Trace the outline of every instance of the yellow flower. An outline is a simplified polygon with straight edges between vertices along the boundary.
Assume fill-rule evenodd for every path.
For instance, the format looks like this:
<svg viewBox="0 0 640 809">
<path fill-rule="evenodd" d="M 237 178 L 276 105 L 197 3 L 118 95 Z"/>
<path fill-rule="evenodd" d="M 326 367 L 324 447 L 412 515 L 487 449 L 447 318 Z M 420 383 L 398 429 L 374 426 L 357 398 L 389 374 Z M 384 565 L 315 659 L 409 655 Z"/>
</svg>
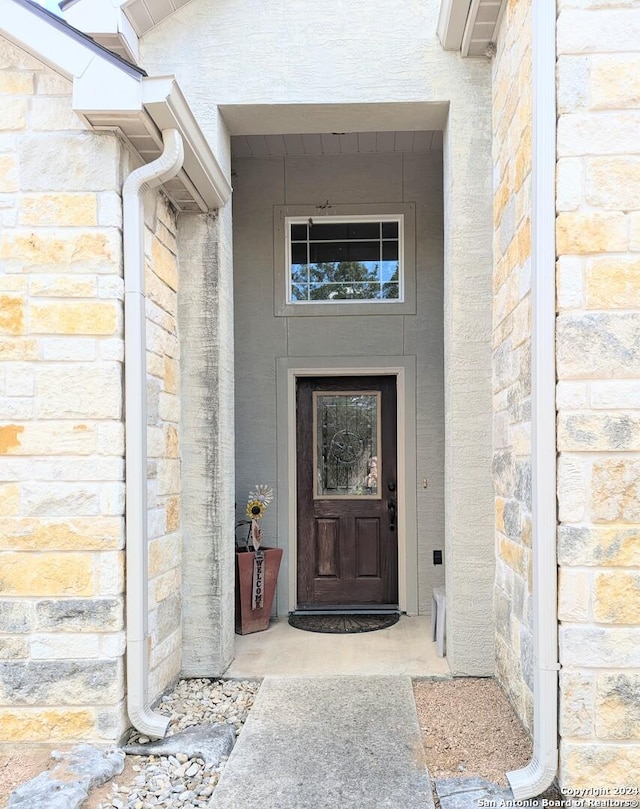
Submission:
<svg viewBox="0 0 640 809">
<path fill-rule="evenodd" d="M 262 517 L 266 509 L 266 506 L 264 502 L 258 499 L 253 499 L 248 501 L 246 508 L 246 514 L 249 519 L 258 520 Z"/>
</svg>

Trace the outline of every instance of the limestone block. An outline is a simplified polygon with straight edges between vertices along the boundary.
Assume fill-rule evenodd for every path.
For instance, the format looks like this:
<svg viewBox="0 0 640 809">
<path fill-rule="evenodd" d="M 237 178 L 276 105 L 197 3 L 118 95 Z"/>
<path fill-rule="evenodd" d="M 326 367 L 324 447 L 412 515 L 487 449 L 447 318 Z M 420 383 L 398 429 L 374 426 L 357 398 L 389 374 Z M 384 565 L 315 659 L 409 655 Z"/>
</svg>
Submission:
<svg viewBox="0 0 640 809">
<path fill-rule="evenodd" d="M 607 210 L 615 210 L 630 211 L 640 209 L 640 158 L 629 155 L 622 156 L 592 158 L 586 159 L 586 191 L 585 198 L 589 204 Z"/>
<path fill-rule="evenodd" d="M 634 774 L 640 771 L 640 745 L 608 744 L 600 742 L 582 743 L 562 741 L 560 752 L 560 789 L 587 790 L 596 786 L 600 789 L 614 789 L 626 786 L 633 787 L 638 785 Z"/>
<path fill-rule="evenodd" d="M 0 596 L 60 596 L 91 595 L 94 589 L 93 576 L 93 562 L 91 553 L 42 553 L 36 556 L 31 553 L 4 552 L 0 554 L 0 563 L 2 571 L 2 577 L 0 581 Z"/>
<path fill-rule="evenodd" d="M 578 256 L 560 256 L 557 262 L 556 268 L 557 290 L 557 305 L 560 310 L 582 308 L 584 304 L 584 277 L 582 261 Z"/>
<path fill-rule="evenodd" d="M 615 112 L 606 115 L 606 126 L 601 116 L 590 113 L 565 114 L 560 116 L 558 123 L 558 156 L 565 157 L 587 155 L 637 154 L 637 132 L 640 121 L 640 111 Z"/>
<path fill-rule="evenodd" d="M 11 398 L 0 397 L 0 420 L 30 420 L 33 416 L 33 397 L 19 398 L 13 397 Z"/>
<path fill-rule="evenodd" d="M 154 238 L 152 244 L 151 255 L 153 270 L 157 276 L 169 286 L 172 290 L 177 291 L 178 287 L 178 273 L 176 256 L 167 249 L 159 240 Z"/>
<path fill-rule="evenodd" d="M 6 368 L 5 391 L 8 396 L 31 396 L 34 392 L 34 368 L 31 364 L 25 363 L 9 363 Z"/>
<path fill-rule="evenodd" d="M 120 148 L 117 138 L 113 134 L 90 132 L 48 132 L 25 135 L 18 144 L 18 154 L 21 170 L 21 186 L 23 191 L 117 191 L 119 187 L 119 166 Z"/>
<path fill-rule="evenodd" d="M 100 706 L 97 710 L 97 732 L 100 738 L 113 742 L 118 741 L 123 735 L 126 729 L 131 725 L 127 714 L 124 700 L 114 707 L 104 707 Z"/>
<path fill-rule="evenodd" d="M 25 302 L 23 296 L 9 295 L 0 295 L 0 334 L 5 334 L 18 335 L 24 333 Z"/>
<path fill-rule="evenodd" d="M 0 125 L 3 130 L 24 130 L 27 126 L 28 103 L 27 99 L 10 97 L 0 97 Z"/>
<path fill-rule="evenodd" d="M 98 296 L 102 299 L 109 299 L 124 300 L 124 280 L 118 276 L 112 275 L 107 276 L 100 276 L 98 279 Z"/>
<path fill-rule="evenodd" d="M 23 741 L 28 742 L 75 740 L 88 736 L 91 732 L 95 723 L 95 714 L 93 710 L 88 708 L 76 709 L 56 709 L 44 708 L 22 709 L 0 709 L 0 741 L 17 742 Z"/>
<path fill-rule="evenodd" d="M 121 668 L 117 660 L 59 660 L 53 661 L 3 662 L 0 666 L 0 705 L 76 705 L 102 703 L 115 703 L 119 700 Z"/>
<path fill-rule="evenodd" d="M 599 13 L 589 10 L 562 10 L 557 19 L 557 48 L 560 53 L 614 52 L 635 51 L 640 37 L 640 11 L 636 8 L 611 8 L 604 12 Z"/>
<path fill-rule="evenodd" d="M 587 673 L 564 670 L 560 674 L 560 727 L 561 735 L 565 737 L 588 738 L 594 736 L 595 702 L 595 677 Z"/>
<path fill-rule="evenodd" d="M 632 380 L 613 380 L 609 381 L 595 381 L 590 384 L 590 398 L 591 406 L 596 409 L 615 409 L 640 408 L 640 381 Z"/>
<path fill-rule="evenodd" d="M 640 574 L 636 572 L 624 572 L 619 570 L 614 572 L 598 573 L 595 578 L 593 610 L 595 619 L 602 623 L 636 624 L 640 622 Z"/>
<path fill-rule="evenodd" d="M 164 453 L 166 458 L 179 458 L 179 437 L 178 430 L 174 425 L 169 425 L 164 428 L 165 442 L 165 449 Z"/>
<path fill-rule="evenodd" d="M 17 191 L 19 187 L 18 165 L 15 157 L 10 155 L 0 157 L 0 193 L 7 194 Z"/>
<path fill-rule="evenodd" d="M 632 411 L 617 413 L 588 411 L 584 412 L 560 412 L 558 419 L 558 448 L 562 451 L 601 450 L 622 451 L 640 450 L 640 412 Z"/>
<path fill-rule="evenodd" d="M 165 435 L 163 427 L 149 426 L 147 428 L 147 456 L 150 458 L 158 458 L 164 456 L 165 444 Z"/>
<path fill-rule="evenodd" d="M 0 426 L 0 454 L 21 455 L 54 455 L 58 454 L 81 455 L 92 454 L 96 449 L 96 434 L 94 428 L 82 423 L 59 421 L 50 421 L 45 423 L 37 422 L 26 422 L 22 424 L 9 424 Z"/>
<path fill-rule="evenodd" d="M 44 366 L 36 368 L 36 415 L 40 418 L 60 418 L 121 419 L 123 409 L 123 393 L 121 364 L 101 362 L 88 365 L 83 364 Z"/>
<path fill-rule="evenodd" d="M 75 337 L 44 337 L 39 339 L 38 343 L 39 355 L 40 359 L 47 361 L 59 361 L 78 362 L 95 360 L 96 356 L 97 345 L 95 340 L 91 339 L 73 336 Z"/>
<path fill-rule="evenodd" d="M 15 483 L 0 484 L 0 516 L 15 516 L 19 513 L 20 505 L 20 487 Z"/>
<path fill-rule="evenodd" d="M 177 395 L 161 392 L 159 396 L 159 415 L 161 420 L 176 423 L 180 421 L 180 400 Z"/>
<path fill-rule="evenodd" d="M 595 521 L 614 521 L 640 523 L 640 461 L 632 458 L 610 458 L 594 462 L 592 473 L 591 496 L 591 506 L 592 516 Z"/>
<path fill-rule="evenodd" d="M 31 627 L 33 606 L 30 601 L 22 601 L 14 598 L 0 601 L 0 632 L 16 634 L 29 632 Z"/>
<path fill-rule="evenodd" d="M 558 496 L 559 518 L 561 522 L 579 522 L 583 519 L 586 507 L 586 470 L 585 463 L 581 458 L 573 457 L 562 454 L 558 462 Z"/>
<path fill-rule="evenodd" d="M 589 572 L 575 570 L 568 568 L 561 568 L 559 575 L 559 602 L 558 607 L 560 620 L 578 622 L 588 621 L 590 616 L 590 605 L 591 577 Z"/>
<path fill-rule="evenodd" d="M 165 530 L 170 533 L 177 531 L 180 525 L 180 497 L 172 497 L 167 500 L 166 509 L 166 519 Z"/>
<path fill-rule="evenodd" d="M 112 483 L 103 483 L 100 488 L 100 495 L 99 499 L 100 511 L 101 515 L 114 515 L 116 516 L 124 514 L 125 502 L 125 484 L 120 482 L 114 482 Z"/>
<path fill-rule="evenodd" d="M 152 608 L 159 602 L 165 599 L 173 593 L 178 592 L 181 587 L 181 572 L 179 567 L 174 567 L 165 573 L 151 579 L 149 583 L 149 603 Z"/>
<path fill-rule="evenodd" d="M 99 515 L 99 492 L 101 487 L 95 484 L 51 482 L 53 483 L 23 483 L 21 494 L 22 513 L 27 517 L 65 517 L 69 515 L 78 516 Z"/>
<path fill-rule="evenodd" d="M 557 357 L 559 378 L 580 378 L 597 377 L 604 378 L 619 377 L 636 378 L 640 377 L 640 314 L 632 313 L 594 313 L 584 314 L 560 314 L 557 323 Z"/>
<path fill-rule="evenodd" d="M 98 224 L 97 217 L 97 198 L 95 194 L 84 194 L 64 193 L 60 192 L 55 194 L 24 194 L 21 198 L 20 203 L 19 224 L 30 226 L 52 226 L 56 227 L 71 226 L 94 226 Z"/>
<path fill-rule="evenodd" d="M 103 596 L 110 596 L 119 595 L 124 592 L 124 551 L 111 551 L 99 554 L 96 560 L 97 588 L 97 594 Z"/>
<path fill-rule="evenodd" d="M 98 195 L 98 222 L 99 226 L 121 228 L 122 226 L 122 200 L 118 192 L 104 192 Z"/>
<path fill-rule="evenodd" d="M 111 335 L 121 332 L 122 327 L 122 310 L 120 305 L 116 302 L 107 301 L 103 302 L 85 301 L 81 302 L 47 303 L 32 302 L 30 309 L 30 328 L 33 333 L 52 334 L 62 334 Z"/>
<path fill-rule="evenodd" d="M 599 627 L 591 626 L 564 626 L 560 625 L 560 636 L 561 663 L 565 666 L 589 668 L 638 668 L 640 664 L 640 628 Z"/>
<path fill-rule="evenodd" d="M 640 214 L 629 214 L 630 226 L 630 249 L 634 251 L 640 251 Z"/>
<path fill-rule="evenodd" d="M 25 638 L 5 637 L 0 637 L 0 660 L 22 659 L 29 657 L 29 649 L 28 644 Z"/>
<path fill-rule="evenodd" d="M 30 127 L 33 131 L 84 130 L 88 128 L 78 114 L 72 108 L 70 97 L 42 97 L 38 96 L 32 100 L 31 106 Z"/>
<path fill-rule="evenodd" d="M 120 338 L 107 338 L 105 339 L 101 339 L 98 345 L 99 353 L 101 360 L 124 362 L 124 341 Z"/>
<path fill-rule="evenodd" d="M 181 484 L 180 469 L 180 461 L 177 459 L 162 459 L 158 461 L 158 496 L 180 493 Z"/>
<path fill-rule="evenodd" d="M 38 630 L 48 630 L 58 632 L 110 632 L 122 630 L 124 626 L 124 606 L 123 599 L 119 597 L 82 599 L 68 598 L 57 600 L 40 600 L 35 603 L 35 625 Z"/>
<path fill-rule="evenodd" d="M 640 675 L 632 673 L 622 672 L 601 674 L 597 678 L 596 723 L 596 732 L 598 737 L 610 739 L 640 739 Z"/>
<path fill-rule="evenodd" d="M 154 509 L 149 509 L 147 516 L 148 532 L 149 539 L 161 536 L 165 534 L 166 512 L 164 508 L 156 508 Z"/>
<path fill-rule="evenodd" d="M 0 549 L 5 550 L 55 551 L 76 550 L 102 550 L 119 549 L 123 543 L 123 530 L 122 519 L 118 517 L 77 517 L 72 519 L 54 520 L 27 519 L 13 520 L 0 520 Z"/>
<path fill-rule="evenodd" d="M 162 641 L 174 632 L 180 627 L 182 616 L 182 598 L 180 592 L 175 592 L 157 604 L 156 631 L 156 637 L 158 641 Z"/>
<path fill-rule="evenodd" d="M 123 630 L 119 632 L 111 634 L 105 634 L 100 637 L 100 656 L 104 658 L 118 658 L 123 656 L 126 650 L 126 634 Z"/>
<path fill-rule="evenodd" d="M 29 639 L 31 658 L 35 660 L 50 659 L 74 659 L 95 658 L 99 657 L 99 636 L 95 634 L 84 633 L 79 635 L 68 632 L 63 634 L 37 633 L 32 634 Z"/>
<path fill-rule="evenodd" d="M 0 95 L 31 95 L 34 91 L 34 74 L 29 71 L 0 70 Z"/>
<path fill-rule="evenodd" d="M 48 70 L 36 74 L 36 91 L 38 95 L 71 95 L 73 88 L 72 82 L 64 77 L 52 71 Z"/>
<path fill-rule="evenodd" d="M 38 343 L 35 339 L 27 338 L 15 338 L 17 337 L 4 338 L 0 337 L 0 362 L 11 360 L 33 360 L 38 358 Z"/>
<path fill-rule="evenodd" d="M 164 363 L 164 390 L 167 392 L 177 394 L 179 393 L 179 366 L 176 360 L 166 357 Z"/>
<path fill-rule="evenodd" d="M 149 542 L 148 571 L 150 578 L 167 572 L 180 565 L 181 557 L 181 543 L 178 535 L 174 534 L 154 539 Z"/>
<path fill-rule="evenodd" d="M 556 225 L 557 250 L 559 254 L 582 254 L 626 251 L 628 244 L 627 223 L 623 213 L 610 213 L 577 211 L 560 213 L 557 218 Z"/>
<path fill-rule="evenodd" d="M 583 382 L 561 381 L 557 383 L 556 396 L 556 403 L 558 410 L 576 410 L 583 409 L 587 407 L 589 393 L 588 392 L 587 384 Z"/>
<path fill-rule="evenodd" d="M 526 575 L 527 571 L 527 559 L 526 552 L 523 546 L 517 542 L 500 535 L 498 546 L 498 553 L 500 558 L 511 568 L 521 576 Z"/>
<path fill-rule="evenodd" d="M 564 565 L 585 565 L 615 567 L 640 567 L 640 527 L 628 527 L 630 528 L 594 526 L 587 527 L 567 526 L 558 527 L 558 542 L 559 562 Z"/>
<path fill-rule="evenodd" d="M 16 46 L 7 39 L 3 38 L 0 41 L 0 69 L 31 70 L 41 71 L 44 65 L 34 57 Z"/>
<path fill-rule="evenodd" d="M 0 233 L 0 256 L 5 272 L 31 272 L 38 273 L 53 272 L 64 273 L 77 272 L 83 274 L 90 272 L 119 274 L 121 270 L 121 253 L 122 245 L 121 234 L 115 228 L 108 228 L 92 230 L 74 229 L 70 230 L 49 228 L 40 230 L 22 229 Z"/>
<path fill-rule="evenodd" d="M 588 262 L 586 276 L 586 298 L 587 308 L 594 309 L 608 309 L 621 308 L 625 309 L 640 308 L 640 257 L 620 257 L 594 258 Z"/>
<path fill-rule="evenodd" d="M 112 421 L 98 424 L 96 428 L 97 436 L 97 452 L 104 455 L 120 456 L 124 456 L 124 423 Z"/>
</svg>

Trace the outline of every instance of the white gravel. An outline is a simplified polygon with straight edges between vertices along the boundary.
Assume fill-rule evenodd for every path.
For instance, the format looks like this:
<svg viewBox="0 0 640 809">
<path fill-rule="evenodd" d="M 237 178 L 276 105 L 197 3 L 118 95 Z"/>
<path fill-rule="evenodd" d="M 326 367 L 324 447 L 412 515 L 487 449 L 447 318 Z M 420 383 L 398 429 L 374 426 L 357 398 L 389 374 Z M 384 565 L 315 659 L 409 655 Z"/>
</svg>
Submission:
<svg viewBox="0 0 640 809">
<path fill-rule="evenodd" d="M 133 770 L 136 774 L 131 782 L 122 783 L 121 778 L 111 786 L 111 798 L 97 804 L 95 809 L 150 809 L 155 806 L 170 809 L 202 809 L 209 801 L 225 763 L 217 767 L 207 767 L 201 758 L 189 758 L 182 753 L 175 756 L 153 756 L 137 758 Z M 246 719 L 260 684 L 253 681 L 191 679 L 180 681 L 171 693 L 163 697 L 157 712 L 170 716 L 171 720 L 167 735 L 172 735 L 195 725 L 217 722 L 233 724 L 238 735 Z M 149 739 L 134 731 L 130 735 L 128 742 L 147 743 Z"/>
</svg>

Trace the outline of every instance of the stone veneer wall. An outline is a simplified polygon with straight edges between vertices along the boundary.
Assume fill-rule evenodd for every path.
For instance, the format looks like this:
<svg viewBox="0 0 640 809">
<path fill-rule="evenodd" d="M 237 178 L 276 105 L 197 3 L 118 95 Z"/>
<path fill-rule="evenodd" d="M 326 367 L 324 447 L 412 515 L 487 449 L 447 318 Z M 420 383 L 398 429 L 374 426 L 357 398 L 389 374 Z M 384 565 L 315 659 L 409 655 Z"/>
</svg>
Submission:
<svg viewBox="0 0 640 809">
<path fill-rule="evenodd" d="M 494 243 L 493 372 L 494 446 L 493 470 L 496 499 L 496 585 L 494 597 L 496 628 L 496 674 L 526 727 L 532 728 L 532 646 L 531 469 L 530 441 L 531 399 L 530 233 L 532 88 L 531 83 L 531 4 L 522 0 L 509 0 L 501 26 L 493 68 Z"/>
<path fill-rule="evenodd" d="M 124 497 L 122 220 L 120 190 L 126 160 L 120 142 L 113 134 L 89 132 L 70 107 L 71 84 L 11 44 L 0 39 L 0 263 L 0 651 L 0 742 L 55 742 L 74 739 L 117 740 L 127 726 L 124 673 Z M 157 196 L 157 223 L 151 200 L 147 243 L 148 269 L 150 516 L 151 695 L 156 695 L 179 671 L 180 617 L 179 465 L 178 448 L 175 221 L 162 197 Z"/>
<path fill-rule="evenodd" d="M 561 786 L 566 788 L 638 786 L 640 775 L 640 175 L 640 6 L 627 0 L 560 0 L 557 36 L 558 63 L 557 272 L 559 314 L 557 332 L 558 388 L 559 514 L 561 709 Z"/>
</svg>

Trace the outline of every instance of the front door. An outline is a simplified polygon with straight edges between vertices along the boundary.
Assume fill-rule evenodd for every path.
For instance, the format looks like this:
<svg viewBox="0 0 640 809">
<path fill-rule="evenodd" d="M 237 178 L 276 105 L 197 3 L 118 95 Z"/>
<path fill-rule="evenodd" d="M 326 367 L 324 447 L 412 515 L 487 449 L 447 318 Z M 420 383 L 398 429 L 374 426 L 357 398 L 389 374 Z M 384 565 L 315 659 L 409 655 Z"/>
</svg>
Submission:
<svg viewBox="0 0 640 809">
<path fill-rule="evenodd" d="M 372 606 L 398 607 L 397 538 L 396 378 L 390 376 L 299 378 L 297 386 L 297 598 L 299 609 L 334 609 Z"/>
</svg>

